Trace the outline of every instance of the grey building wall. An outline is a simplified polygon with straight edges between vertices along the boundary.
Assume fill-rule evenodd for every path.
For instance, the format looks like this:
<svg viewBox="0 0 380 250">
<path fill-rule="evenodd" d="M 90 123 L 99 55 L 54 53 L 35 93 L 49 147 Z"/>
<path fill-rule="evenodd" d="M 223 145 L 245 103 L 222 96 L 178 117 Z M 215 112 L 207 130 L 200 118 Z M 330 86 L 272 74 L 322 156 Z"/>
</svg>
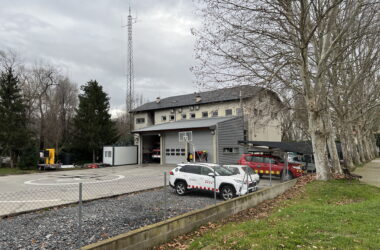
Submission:
<svg viewBox="0 0 380 250">
<path fill-rule="evenodd" d="M 243 120 L 241 117 L 237 117 L 237 118 L 223 122 L 217 124 L 217 136 L 218 164 L 237 164 L 237 162 L 240 158 L 243 151 L 243 147 L 238 145 L 238 140 L 244 140 L 244 131 Z M 235 152 L 226 152 L 226 149 L 230 149 L 230 148 L 238 150 Z"/>
</svg>

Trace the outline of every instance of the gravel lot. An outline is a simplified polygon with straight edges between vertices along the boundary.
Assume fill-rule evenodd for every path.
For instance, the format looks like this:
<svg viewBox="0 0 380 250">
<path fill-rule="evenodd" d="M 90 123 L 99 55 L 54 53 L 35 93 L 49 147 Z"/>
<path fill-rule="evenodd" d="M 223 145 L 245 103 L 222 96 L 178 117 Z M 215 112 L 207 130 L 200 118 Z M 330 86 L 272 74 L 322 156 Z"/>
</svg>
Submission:
<svg viewBox="0 0 380 250">
<path fill-rule="evenodd" d="M 120 196 L 116 198 L 105 199 L 84 203 L 83 208 L 83 215 L 82 240 L 79 242 L 77 225 L 78 221 L 78 209 L 76 206 L 61 208 L 16 216 L 11 218 L 0 219 L 0 249 L 72 249 L 92 243 L 151 224 L 161 221 L 164 217 L 164 191 L 161 189 L 151 191 L 147 191 L 134 194 Z M 167 190 L 168 206 L 167 217 L 173 217 L 192 210 L 205 207 L 214 203 L 213 196 L 208 194 L 191 194 L 181 197 L 175 194 L 173 190 L 169 186 Z"/>
</svg>

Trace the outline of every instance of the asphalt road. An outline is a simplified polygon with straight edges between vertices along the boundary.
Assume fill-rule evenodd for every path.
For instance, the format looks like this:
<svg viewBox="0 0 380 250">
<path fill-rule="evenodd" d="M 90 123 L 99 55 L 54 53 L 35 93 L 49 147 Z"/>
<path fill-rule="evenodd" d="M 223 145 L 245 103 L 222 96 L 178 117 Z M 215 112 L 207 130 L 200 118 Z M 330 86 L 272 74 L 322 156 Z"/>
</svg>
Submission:
<svg viewBox="0 0 380 250">
<path fill-rule="evenodd" d="M 43 173 L 24 175 L 17 175 L 0 177 L 0 216 L 39 209 L 54 206 L 62 205 L 77 202 L 80 194 L 79 189 L 79 183 L 82 183 L 82 200 L 88 200 L 107 197 L 149 189 L 163 186 L 164 182 L 164 172 L 169 172 L 175 165 L 128 165 L 123 166 L 93 169 L 66 171 L 51 171 Z M 270 185 L 269 178 L 265 177 L 260 180 L 259 189 Z M 277 179 L 273 178 L 272 185 L 281 182 Z"/>
</svg>

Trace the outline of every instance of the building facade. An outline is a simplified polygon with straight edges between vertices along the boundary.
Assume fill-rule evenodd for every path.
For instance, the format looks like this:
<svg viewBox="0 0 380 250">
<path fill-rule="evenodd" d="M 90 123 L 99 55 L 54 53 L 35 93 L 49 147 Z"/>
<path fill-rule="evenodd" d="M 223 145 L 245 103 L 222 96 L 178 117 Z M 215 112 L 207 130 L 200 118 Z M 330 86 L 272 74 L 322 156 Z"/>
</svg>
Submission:
<svg viewBox="0 0 380 250">
<path fill-rule="evenodd" d="M 176 160 L 164 160 L 167 155 L 171 157 L 171 150 L 175 148 L 164 146 L 164 138 L 171 143 L 175 140 L 178 141 L 178 133 L 185 130 L 190 131 L 198 131 L 193 136 L 193 142 L 203 146 L 200 148 L 208 149 L 209 159 L 216 163 L 224 162 L 221 152 L 231 150 L 230 159 L 233 159 L 232 154 L 240 154 L 241 150 L 237 143 L 237 138 L 234 138 L 221 128 L 217 130 L 208 129 L 206 133 L 204 127 L 201 129 L 205 121 L 212 121 L 217 122 L 211 126 L 217 126 L 221 121 L 226 122 L 229 120 L 236 122 L 230 122 L 241 131 L 241 140 L 270 141 L 281 141 L 281 120 L 280 112 L 282 107 L 282 103 L 276 94 L 271 91 L 262 88 L 251 86 L 238 86 L 240 87 L 229 88 L 185 95 L 175 96 L 162 99 L 158 98 L 153 102 L 147 103 L 133 110 L 135 139 L 135 144 L 140 145 L 141 163 L 148 161 L 149 153 L 155 148 L 160 148 L 161 159 L 160 163 L 175 163 Z M 231 147 L 219 147 L 219 143 L 229 136 L 229 137 L 236 141 Z M 175 149 L 186 150 L 186 155 L 191 151 L 191 147 L 187 148 L 176 147 Z M 210 130 L 214 132 L 213 137 L 217 134 L 218 138 L 209 139 Z M 234 118 L 239 117 L 239 122 L 234 121 Z M 170 150 L 170 154 L 166 155 L 168 148 Z M 140 142 L 144 135 L 144 143 Z M 202 135 L 201 130 L 206 134 Z M 185 128 L 180 128 L 186 124 Z M 171 126 L 162 126 L 166 124 Z M 165 134 L 165 137 L 160 135 Z"/>
</svg>

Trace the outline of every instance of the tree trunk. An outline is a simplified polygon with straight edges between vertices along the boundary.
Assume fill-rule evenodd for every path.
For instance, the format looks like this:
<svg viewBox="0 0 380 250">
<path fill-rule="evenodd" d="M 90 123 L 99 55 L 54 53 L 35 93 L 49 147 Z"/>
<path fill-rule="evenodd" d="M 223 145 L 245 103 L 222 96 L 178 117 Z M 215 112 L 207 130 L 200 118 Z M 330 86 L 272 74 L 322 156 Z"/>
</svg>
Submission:
<svg viewBox="0 0 380 250">
<path fill-rule="evenodd" d="M 357 138 L 359 154 L 361 161 L 362 162 L 366 162 L 368 161 L 365 156 L 364 151 L 363 144 L 362 133 L 361 128 L 358 128 L 357 133 Z"/>
<path fill-rule="evenodd" d="M 326 137 L 324 128 L 323 124 L 323 120 L 319 112 L 313 111 L 309 111 L 309 126 L 313 149 L 314 153 L 313 152 L 316 166 L 317 180 L 328 180 L 332 178 L 331 172 L 328 165 L 327 150 Z"/>
<path fill-rule="evenodd" d="M 353 169 L 354 167 L 354 166 L 350 149 L 348 146 L 349 141 L 347 138 L 347 131 L 343 128 L 342 127 L 341 136 L 341 140 L 342 146 L 341 144 L 343 154 L 344 164 L 348 169 Z"/>
<path fill-rule="evenodd" d="M 334 173 L 343 174 L 342 169 L 340 165 L 340 162 L 337 150 L 335 141 L 336 137 L 334 129 L 332 125 L 331 116 L 329 112 L 330 111 L 326 111 L 326 121 L 327 129 L 329 133 L 329 135 L 327 139 L 327 143 L 331 159 L 332 168 L 334 172 Z"/>
<path fill-rule="evenodd" d="M 12 150 L 10 148 L 9 152 L 10 160 L 10 167 L 13 168 L 14 168 L 15 164 L 14 163 L 14 159 Z"/>
</svg>

